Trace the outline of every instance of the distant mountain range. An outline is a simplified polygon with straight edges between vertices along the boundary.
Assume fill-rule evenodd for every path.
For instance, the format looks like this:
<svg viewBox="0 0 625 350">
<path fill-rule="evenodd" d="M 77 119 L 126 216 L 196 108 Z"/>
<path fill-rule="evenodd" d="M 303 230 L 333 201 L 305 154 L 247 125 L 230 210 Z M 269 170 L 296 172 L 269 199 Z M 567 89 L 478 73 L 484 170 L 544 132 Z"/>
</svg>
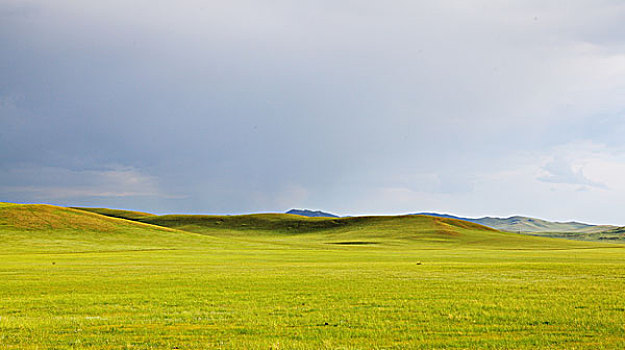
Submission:
<svg viewBox="0 0 625 350">
<path fill-rule="evenodd" d="M 472 222 L 503 231 L 527 233 L 560 232 L 589 233 L 596 233 L 616 229 L 619 227 L 608 225 L 594 225 L 576 222 L 553 222 L 534 218 L 519 216 L 514 216 L 507 218 L 488 217 L 478 218 L 470 218 L 458 217 L 453 215 L 434 213 L 422 212 L 411 215 L 424 215 L 462 220 Z"/>
<path fill-rule="evenodd" d="M 611 231 L 614 235 L 625 229 L 616 226 L 606 225 L 594 225 L 572 221 L 570 222 L 555 222 L 523 216 L 514 216 L 506 218 L 493 217 L 471 218 L 461 217 L 453 215 L 429 212 L 421 212 L 408 215 L 423 215 L 461 220 L 479 224 L 502 231 L 533 234 L 546 233 L 573 233 L 596 234 Z M 299 209 L 291 209 L 285 213 L 309 217 L 323 217 L 338 218 L 338 215 L 333 214 L 319 210 Z"/>
<path fill-rule="evenodd" d="M 292 209 L 288 211 L 287 210 L 286 214 L 290 214 L 303 216 L 310 217 L 324 217 L 337 218 L 340 216 L 329 213 L 321 211 L 320 210 L 314 211 L 306 209 Z"/>
</svg>

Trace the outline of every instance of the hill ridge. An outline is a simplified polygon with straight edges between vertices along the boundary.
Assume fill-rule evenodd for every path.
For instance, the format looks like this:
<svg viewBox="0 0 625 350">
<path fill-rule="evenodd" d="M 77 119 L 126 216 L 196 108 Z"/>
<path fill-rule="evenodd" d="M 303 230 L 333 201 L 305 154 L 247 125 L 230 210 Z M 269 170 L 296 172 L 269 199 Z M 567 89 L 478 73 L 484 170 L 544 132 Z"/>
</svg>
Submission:
<svg viewBox="0 0 625 350">
<path fill-rule="evenodd" d="M 298 215 L 308 217 L 328 217 L 337 218 L 340 216 L 330 213 L 319 210 L 299 209 L 291 209 L 286 212 L 286 214 Z"/>
<path fill-rule="evenodd" d="M 307 217 L 289 214 L 275 213 L 260 213 L 239 215 L 152 215 L 134 219 L 143 222 L 216 237 L 269 242 L 273 244 L 286 244 L 296 241 L 300 244 L 337 244 L 349 246 L 364 245 L 372 247 L 409 246 L 419 249 L 437 249 L 468 245 L 477 249 L 511 249 L 517 247 L 528 247 L 535 250 L 537 246 L 546 247 L 568 247 L 582 245 L 586 243 L 522 235 L 512 232 L 504 232 L 482 225 L 462 220 L 421 215 L 375 216 L 362 216 L 337 218 L 319 217 Z"/>
<path fill-rule="evenodd" d="M 237 244 L 252 244 L 288 245 L 299 249 L 304 247 L 317 249 L 328 244 L 338 244 L 347 247 L 364 245 L 375 248 L 384 247 L 388 248 L 400 246 L 411 249 L 451 249 L 455 247 L 469 247 L 476 249 L 509 249 L 523 247 L 530 249 L 585 246 L 590 243 L 559 240 L 500 231 L 475 223 L 455 219 L 420 215 L 346 217 L 342 218 L 308 217 L 286 214 L 210 215 L 153 215 L 139 212 L 88 208 L 67 208 L 44 205 L 0 205 L 0 239 L 35 243 L 18 244 L 21 248 L 44 241 L 62 250 L 80 245 L 80 250 L 108 249 L 110 243 L 116 249 L 128 249 L 159 248 L 190 244 L 194 246 L 202 242 L 189 237 L 207 236 L 211 242 L 218 242 L 222 245 Z M 28 213 L 32 210 L 41 215 L 52 213 L 53 221 L 43 222 Z M 16 221 L 31 227 L 15 228 Z M 126 214 L 129 218 L 118 218 Z"/>
<path fill-rule="evenodd" d="M 487 216 L 479 218 L 466 218 L 448 214 L 443 214 L 430 212 L 414 213 L 413 215 L 426 215 L 430 216 L 452 218 L 476 223 L 500 230 L 509 232 L 530 233 L 563 232 L 590 233 L 597 233 L 618 228 L 617 226 L 607 225 L 594 225 L 573 221 L 563 222 L 551 221 L 535 218 L 517 215 L 504 218 Z"/>
<path fill-rule="evenodd" d="M 211 239 L 194 233 L 132 220 L 112 217 L 77 209 L 44 204 L 22 204 L 0 203 L 0 254 L 21 252 L 36 253 L 68 253 L 110 251 L 149 250 L 171 248 L 188 245 L 191 241 L 197 244 Z"/>
</svg>

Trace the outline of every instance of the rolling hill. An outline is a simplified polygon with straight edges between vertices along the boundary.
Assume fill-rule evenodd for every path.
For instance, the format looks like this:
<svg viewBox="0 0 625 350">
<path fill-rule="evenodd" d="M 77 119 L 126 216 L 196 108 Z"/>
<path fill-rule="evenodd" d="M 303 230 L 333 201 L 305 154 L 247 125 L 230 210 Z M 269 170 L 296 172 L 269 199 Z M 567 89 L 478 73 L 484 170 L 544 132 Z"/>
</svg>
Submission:
<svg viewBox="0 0 625 350">
<path fill-rule="evenodd" d="M 439 217 L 450 218 L 472 222 L 500 230 L 509 232 L 530 233 L 599 233 L 617 228 L 616 226 L 604 225 L 593 225 L 576 222 L 553 222 L 534 218 L 519 216 L 514 216 L 506 218 L 489 217 L 477 218 L 465 218 L 446 214 L 432 213 L 417 213 L 416 215 L 425 215 Z"/>
<path fill-rule="evenodd" d="M 142 212 L 126 210 L 117 209 L 101 208 L 92 208 L 74 207 L 70 207 L 70 208 L 79 210 L 86 211 L 111 217 L 125 219 L 133 220 L 149 216 L 153 216 L 153 214 Z"/>
<path fill-rule="evenodd" d="M 340 216 L 333 214 L 329 213 L 318 210 L 316 211 L 305 209 L 292 209 L 288 211 L 287 210 L 286 214 L 290 214 L 303 216 L 310 217 L 328 217 L 337 218 Z"/>
<path fill-rule="evenodd" d="M 353 245 L 382 247 L 445 248 L 460 246 L 495 249 L 546 248 L 584 246 L 582 242 L 573 242 L 520 235 L 515 233 L 503 232 L 478 224 L 454 219 L 419 215 L 389 216 L 371 216 L 336 218 L 310 217 L 288 214 L 258 214 L 225 216 L 217 215 L 154 215 L 136 216 L 136 212 L 112 211 L 108 209 L 84 208 L 90 212 L 123 217 L 143 223 L 212 236 L 285 244 L 298 245 Z"/>
<path fill-rule="evenodd" d="M 211 215 L 157 215 L 134 211 L 100 208 L 67 208 L 48 205 L 2 203 L 0 207 L 0 240 L 5 248 L 12 247 L 20 251 L 34 251 L 52 248 L 59 251 L 77 251 L 131 249 L 160 249 L 176 247 L 200 247 L 210 243 L 225 246 L 244 242 L 256 244 L 286 244 L 293 247 L 350 246 L 425 248 L 448 248 L 461 246 L 492 249 L 549 248 L 582 246 L 582 242 L 554 240 L 499 231 L 476 223 L 450 218 L 422 215 L 347 217 L 343 218 L 307 217 L 289 214 Z M 623 236 L 621 231 L 615 230 L 612 236 L 595 235 L 592 239 L 618 243 Z M 580 239 L 561 234 L 561 238 Z"/>
<path fill-rule="evenodd" d="M 22 204 L 0 203 L 0 250 L 8 252 L 35 252 L 40 251 L 75 252 L 107 250 L 166 249 L 177 247 L 201 240 L 206 242 L 206 237 L 165 227 L 88 212 L 83 210 L 40 204 Z M 107 209 L 101 211 L 110 213 Z M 131 216 L 132 211 L 126 214 Z"/>
</svg>

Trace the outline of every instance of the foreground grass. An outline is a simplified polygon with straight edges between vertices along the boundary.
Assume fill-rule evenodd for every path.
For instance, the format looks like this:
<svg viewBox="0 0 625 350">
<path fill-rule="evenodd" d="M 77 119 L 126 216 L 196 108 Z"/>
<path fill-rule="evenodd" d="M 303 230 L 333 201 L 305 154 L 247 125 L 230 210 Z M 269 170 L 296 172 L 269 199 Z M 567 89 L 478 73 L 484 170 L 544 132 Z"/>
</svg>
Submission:
<svg viewBox="0 0 625 350">
<path fill-rule="evenodd" d="M 358 349 L 385 348 L 625 348 L 625 300 L 622 295 L 625 285 L 624 255 L 620 249 L 607 249 L 564 251 L 495 251 L 461 250 L 394 251 L 355 247 L 342 249 L 304 250 L 243 249 L 206 251 L 201 250 L 67 254 L 4 255 L 0 270 L 0 348 L 30 349 L 39 348 L 149 349 L 177 348 L 302 349 L 335 348 Z"/>
<path fill-rule="evenodd" d="M 497 236 L 497 232 L 458 229 L 455 235 L 445 231 L 438 237 L 430 230 L 390 235 L 397 221 L 381 221 L 374 232 L 359 226 L 348 232 L 344 227 L 334 231 L 289 235 L 247 231 L 207 229 L 206 234 L 188 233 L 115 221 L 98 222 L 94 215 L 78 220 L 76 211 L 64 216 L 59 209 L 45 207 L 35 213 L 47 223 L 42 227 L 16 228 L 9 215 L 0 234 L 0 349 L 385 349 L 513 349 L 625 349 L 625 249 L 618 245 L 596 244 L 520 236 Z M 333 244 L 355 238 L 376 244 Z M 440 228 L 439 222 L 424 221 L 418 225 Z M 46 212 L 51 211 L 64 220 L 54 220 Z M 74 224 L 60 224 L 72 217 Z M 412 227 L 421 221 L 410 221 Z"/>
</svg>

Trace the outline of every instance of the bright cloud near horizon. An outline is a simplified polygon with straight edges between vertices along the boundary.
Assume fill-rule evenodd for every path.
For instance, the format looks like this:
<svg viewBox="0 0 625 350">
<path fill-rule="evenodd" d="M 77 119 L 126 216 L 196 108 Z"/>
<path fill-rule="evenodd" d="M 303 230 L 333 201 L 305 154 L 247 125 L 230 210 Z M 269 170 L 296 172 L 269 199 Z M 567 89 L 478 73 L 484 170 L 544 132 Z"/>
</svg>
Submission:
<svg viewBox="0 0 625 350">
<path fill-rule="evenodd" d="M 296 1 L 85 1 L 0 0 L 0 201 L 125 208 L 160 213 L 223 213 L 280 212 L 292 208 L 320 209 L 345 215 L 404 213 L 434 211 L 474 217 L 524 215 L 553 220 L 625 225 L 625 1 Z"/>
</svg>

